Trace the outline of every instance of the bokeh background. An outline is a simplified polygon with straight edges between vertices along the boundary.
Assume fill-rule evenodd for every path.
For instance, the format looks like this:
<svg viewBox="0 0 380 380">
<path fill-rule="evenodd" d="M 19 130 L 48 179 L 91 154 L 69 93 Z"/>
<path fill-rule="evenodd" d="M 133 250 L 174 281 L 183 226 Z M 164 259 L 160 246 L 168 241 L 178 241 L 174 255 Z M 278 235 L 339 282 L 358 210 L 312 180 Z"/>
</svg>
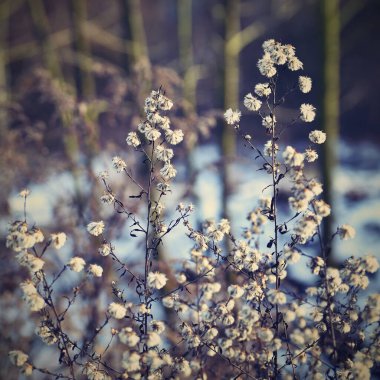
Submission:
<svg viewBox="0 0 380 380">
<path fill-rule="evenodd" d="M 339 223 L 350 223 L 357 229 L 357 239 L 333 249 L 335 265 L 352 254 L 378 254 L 380 246 L 380 139 L 378 115 L 378 93 L 380 86 L 380 3 L 376 0 L 72 0 L 53 1 L 32 0 L 0 0 L 0 212 L 1 226 L 0 265 L 1 297 L 2 317 L 1 340 L 2 376 L 10 370 L 4 354 L 16 344 L 27 344 L 31 329 L 27 322 L 27 314 L 17 313 L 18 282 L 24 277 L 4 245 L 8 222 L 22 215 L 23 203 L 16 193 L 27 186 L 32 192 L 28 202 L 28 217 L 48 232 L 65 231 L 71 236 L 65 254 L 81 253 L 96 256 L 96 250 L 86 238 L 84 225 L 97 217 L 111 218 L 115 239 L 121 252 L 130 250 L 129 241 L 118 226 L 124 223 L 99 205 L 100 187 L 95 175 L 101 170 L 110 167 L 112 155 L 119 154 L 137 165 L 136 176 L 144 172 L 142 162 L 127 151 L 125 139 L 128 132 L 135 129 L 142 115 L 143 101 L 152 88 L 162 87 L 175 103 L 172 124 L 185 130 L 186 140 L 176 153 L 180 173 L 175 187 L 173 205 L 181 198 L 195 203 L 198 219 L 225 216 L 232 218 L 234 230 L 238 234 L 249 210 L 267 183 L 267 177 L 256 170 L 254 157 L 224 124 L 222 117 L 224 109 L 241 107 L 244 94 L 253 91 L 255 83 L 263 81 L 256 67 L 263 41 L 270 38 L 294 45 L 308 75 L 313 78 L 313 92 L 305 98 L 291 97 L 280 107 L 281 116 L 291 117 L 302 102 L 313 103 L 319 111 L 313 127 L 327 131 L 328 141 L 319 152 L 322 160 L 311 169 L 311 174 L 323 179 L 327 201 L 332 204 L 334 211 L 324 231 L 333 231 Z M 244 113 L 241 128 L 259 143 L 265 143 L 265 133 L 256 117 Z M 309 128 L 295 124 L 282 142 L 304 149 Z M 189 244 L 182 242 L 183 252 L 166 246 L 168 258 L 185 254 Z M 113 178 L 115 189 L 127 193 L 129 188 L 117 178 Z M 283 213 L 287 213 L 286 188 L 283 193 Z M 17 323 L 24 326 L 15 334 L 10 331 Z"/>
</svg>

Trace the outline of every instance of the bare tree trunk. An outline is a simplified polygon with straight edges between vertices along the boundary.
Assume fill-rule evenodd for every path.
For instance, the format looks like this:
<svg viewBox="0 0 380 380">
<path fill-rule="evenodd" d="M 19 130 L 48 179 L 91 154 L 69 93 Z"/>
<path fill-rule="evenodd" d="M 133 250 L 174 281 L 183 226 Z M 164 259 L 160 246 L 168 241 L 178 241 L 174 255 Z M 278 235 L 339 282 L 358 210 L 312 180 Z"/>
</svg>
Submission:
<svg viewBox="0 0 380 380">
<path fill-rule="evenodd" d="M 323 158 L 322 162 L 323 168 L 323 176 L 325 187 L 325 199 L 331 206 L 334 202 L 333 185 L 333 175 L 336 165 L 337 158 L 336 154 L 339 141 L 339 113 L 340 91 L 340 23 L 339 0 L 323 0 L 321 4 L 322 8 L 323 28 L 323 88 L 322 111 L 322 124 L 324 129 L 327 134 L 327 140 L 323 147 Z M 324 227 L 323 225 L 325 243 L 328 242 L 333 232 L 334 214 L 324 219 Z M 330 255 L 330 260 L 333 264 L 333 256 L 331 250 Z"/>
<path fill-rule="evenodd" d="M 10 10 L 11 6 L 10 1 L 4 1 L 1 6 L 0 13 L 0 140 L 6 133 L 8 128 L 7 105 L 9 98 L 9 82 L 7 66 L 8 62 L 8 42 L 9 24 Z"/>
<path fill-rule="evenodd" d="M 224 57 L 224 109 L 229 108 L 238 109 L 239 101 L 239 90 L 240 68 L 239 62 L 240 48 L 235 45 L 240 45 L 240 40 L 233 37 L 238 35 L 240 31 L 240 0 L 225 0 L 225 34 Z M 222 133 L 222 154 L 224 159 L 223 166 L 223 179 L 222 212 L 223 216 L 229 219 L 228 200 L 232 190 L 232 184 L 230 178 L 230 164 L 236 154 L 236 135 L 233 129 L 224 123 Z"/>
<path fill-rule="evenodd" d="M 71 0 L 72 23 L 73 27 L 72 31 L 73 35 L 73 42 L 76 58 L 75 79 L 78 96 L 81 98 L 90 98 L 94 96 L 95 90 L 95 86 L 94 79 L 91 73 L 91 65 L 92 61 L 91 56 L 91 48 L 85 32 L 85 25 L 87 17 L 87 7 L 86 0 Z"/>
</svg>

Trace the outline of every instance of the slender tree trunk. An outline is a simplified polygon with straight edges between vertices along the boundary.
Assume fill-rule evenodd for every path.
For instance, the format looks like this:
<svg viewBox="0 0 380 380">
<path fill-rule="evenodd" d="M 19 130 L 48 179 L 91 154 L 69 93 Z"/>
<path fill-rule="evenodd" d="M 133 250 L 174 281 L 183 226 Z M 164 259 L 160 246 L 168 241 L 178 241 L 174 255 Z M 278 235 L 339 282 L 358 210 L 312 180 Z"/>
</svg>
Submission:
<svg viewBox="0 0 380 380">
<path fill-rule="evenodd" d="M 178 30 L 179 52 L 180 67 L 183 74 L 183 96 L 191 111 L 196 108 L 196 90 L 197 82 L 194 73 L 194 68 L 193 47 L 192 36 L 193 32 L 192 27 L 192 18 L 193 14 L 192 9 L 193 0 L 178 0 Z"/>
<path fill-rule="evenodd" d="M 6 134 L 8 127 L 8 122 L 7 105 L 9 98 L 9 80 L 7 67 L 8 61 L 8 42 L 9 26 L 10 8 L 11 6 L 10 1 L 4 1 L 1 6 L 0 27 L 0 140 Z"/>
<path fill-rule="evenodd" d="M 325 199 L 331 206 L 334 202 L 333 183 L 333 174 L 336 166 L 339 137 L 339 113 L 340 91 L 340 23 L 339 0 L 325 0 L 321 1 L 323 25 L 323 83 L 322 114 L 322 124 L 327 136 L 326 142 L 323 146 L 323 160 L 322 160 L 325 189 Z M 325 244 L 329 241 L 333 232 L 334 214 L 329 217 L 325 218 L 323 227 Z M 333 256 L 331 250 L 330 255 L 330 262 L 333 263 Z"/>
<path fill-rule="evenodd" d="M 53 46 L 49 37 L 50 27 L 48 18 L 43 1 L 44 0 L 28 0 L 29 7 L 33 23 L 33 27 L 36 39 L 39 44 L 41 49 L 42 57 L 45 66 L 53 76 L 53 77 L 61 79 L 62 77 L 62 72 L 59 61 Z"/>
<path fill-rule="evenodd" d="M 225 0 L 225 34 L 224 57 L 224 109 L 230 108 L 237 109 L 239 104 L 239 83 L 240 73 L 239 58 L 240 48 L 236 48 L 235 44 L 241 45 L 239 39 L 234 39 L 234 43 L 231 43 L 233 36 L 237 35 L 240 31 L 240 0 Z M 224 123 L 222 133 L 222 152 L 224 161 L 223 166 L 223 188 L 222 211 L 223 217 L 229 218 L 228 199 L 232 190 L 230 167 L 231 162 L 236 154 L 236 135 L 233 129 Z"/>
<path fill-rule="evenodd" d="M 87 17 L 87 7 L 86 0 L 71 0 L 72 23 L 73 27 L 72 32 L 74 49 L 76 57 L 75 78 L 76 85 L 78 96 L 81 98 L 93 98 L 95 91 L 95 86 L 94 79 L 91 73 L 91 49 L 90 44 L 85 32 L 85 25 Z"/>
</svg>

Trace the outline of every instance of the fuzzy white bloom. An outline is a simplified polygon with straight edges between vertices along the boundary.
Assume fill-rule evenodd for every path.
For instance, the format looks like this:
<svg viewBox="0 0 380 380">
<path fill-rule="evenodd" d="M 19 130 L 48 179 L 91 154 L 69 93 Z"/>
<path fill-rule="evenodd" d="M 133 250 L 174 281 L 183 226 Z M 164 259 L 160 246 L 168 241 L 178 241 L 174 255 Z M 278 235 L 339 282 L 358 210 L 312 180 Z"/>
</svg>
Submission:
<svg viewBox="0 0 380 380">
<path fill-rule="evenodd" d="M 276 123 L 276 118 L 273 114 L 273 116 L 267 115 L 262 120 L 262 125 L 266 128 L 268 129 L 273 127 Z"/>
<path fill-rule="evenodd" d="M 308 93 L 311 91 L 312 85 L 312 81 L 310 77 L 304 76 L 299 76 L 298 82 L 299 84 L 300 91 L 304 93 Z"/>
<path fill-rule="evenodd" d="M 269 83 L 257 83 L 255 87 L 255 93 L 260 97 L 268 97 L 271 93 L 271 89 Z"/>
<path fill-rule="evenodd" d="M 204 335 L 203 338 L 207 341 L 213 340 L 218 334 L 219 333 L 217 329 L 215 327 L 211 327 Z"/>
<path fill-rule="evenodd" d="M 170 120 L 167 116 L 163 116 L 165 117 L 162 117 L 161 124 L 158 126 L 165 131 L 170 129 Z"/>
<path fill-rule="evenodd" d="M 244 289 L 238 285 L 230 285 L 227 290 L 228 290 L 228 294 L 233 298 L 240 298 L 242 297 L 244 293 Z"/>
<path fill-rule="evenodd" d="M 315 118 L 316 114 L 315 110 L 316 110 L 314 106 L 310 104 L 302 104 L 300 107 L 300 117 L 302 121 L 307 122 L 312 122 Z"/>
<path fill-rule="evenodd" d="M 365 263 L 365 268 L 366 272 L 373 273 L 377 272 L 379 268 L 379 264 L 377 259 L 375 256 L 371 255 L 368 255 L 363 258 L 363 259 Z"/>
<path fill-rule="evenodd" d="M 218 224 L 218 230 L 222 232 L 224 234 L 228 234 L 230 232 L 231 226 L 230 228 L 230 223 L 228 219 L 222 218 Z"/>
<path fill-rule="evenodd" d="M 98 252 L 99 254 L 103 256 L 108 256 L 112 251 L 112 247 L 110 243 L 104 243 L 99 247 Z"/>
<path fill-rule="evenodd" d="M 155 141 L 161 136 L 161 132 L 154 128 L 146 128 L 145 134 L 146 138 L 150 141 Z"/>
<path fill-rule="evenodd" d="M 67 237 L 65 233 L 61 232 L 62 233 L 55 233 L 51 234 L 50 238 L 53 246 L 55 249 L 59 249 L 63 247 L 67 239 Z"/>
<path fill-rule="evenodd" d="M 150 348 L 158 346 L 161 342 L 161 339 L 159 334 L 153 331 L 152 331 L 148 333 L 147 344 L 148 347 Z"/>
<path fill-rule="evenodd" d="M 106 192 L 104 192 L 102 196 L 100 198 L 101 202 L 103 202 L 105 204 L 111 204 L 115 201 L 115 197 L 112 193 Z"/>
<path fill-rule="evenodd" d="M 273 77 L 277 72 L 277 71 L 274 65 L 275 63 L 271 58 L 270 54 L 268 53 L 264 53 L 263 57 L 258 61 L 257 66 L 261 74 L 269 78 Z"/>
<path fill-rule="evenodd" d="M 106 180 L 109 176 L 109 172 L 106 170 L 99 172 L 97 176 L 100 180 Z"/>
<path fill-rule="evenodd" d="M 104 371 L 98 369 L 97 365 L 94 364 L 94 363 L 88 362 L 84 365 L 83 374 L 87 376 L 88 380 L 111 380 L 111 377 L 107 375 Z"/>
<path fill-rule="evenodd" d="M 228 125 L 235 125 L 239 123 L 240 122 L 241 112 L 238 110 L 233 111 L 230 107 L 229 110 L 228 108 L 224 114 L 224 116 L 225 120 Z"/>
<path fill-rule="evenodd" d="M 179 282 L 177 283 L 184 284 L 187 280 L 187 278 L 185 274 L 183 273 L 178 273 L 177 275 L 176 273 L 176 277 L 175 275 L 177 281 Z"/>
<path fill-rule="evenodd" d="M 19 252 L 26 249 L 31 248 L 33 247 L 36 241 L 35 240 L 34 236 L 26 233 L 27 232 L 15 230 L 11 230 L 9 234 L 7 235 L 6 240 L 6 248 L 10 248 L 16 252 Z"/>
<path fill-rule="evenodd" d="M 11 363 L 19 367 L 20 367 L 24 365 L 28 359 L 28 355 L 23 352 L 19 350 L 13 350 L 8 353 Z"/>
<path fill-rule="evenodd" d="M 94 276 L 95 277 L 102 277 L 103 272 L 103 268 L 100 266 L 96 264 L 90 264 L 88 270 L 89 274 Z"/>
<path fill-rule="evenodd" d="M 24 294 L 23 298 L 27 303 L 31 310 L 32 311 L 39 311 L 45 307 L 45 302 L 43 298 L 38 294 L 37 290 L 31 281 L 26 281 L 22 283 L 21 282 L 20 286 Z"/>
<path fill-rule="evenodd" d="M 48 327 L 50 326 L 47 325 L 42 323 L 39 327 L 36 328 L 35 332 L 41 339 L 45 344 L 50 345 L 55 344 L 57 341 L 58 343 L 58 337 L 54 334 L 54 330 Z"/>
<path fill-rule="evenodd" d="M 90 234 L 94 236 L 98 236 L 102 234 L 104 230 L 105 226 L 103 221 L 98 221 L 96 222 L 90 222 L 87 226 L 87 230 Z"/>
<path fill-rule="evenodd" d="M 116 319 L 121 319 L 125 317 L 127 311 L 124 305 L 120 303 L 118 303 L 113 302 L 109 305 L 108 310 L 109 314 Z"/>
<path fill-rule="evenodd" d="M 152 320 L 150 323 L 152 330 L 159 334 L 162 334 L 165 330 L 165 324 L 161 321 L 156 320 Z"/>
<path fill-rule="evenodd" d="M 253 93 L 248 93 L 244 98 L 244 105 L 248 110 L 253 111 L 258 111 L 260 108 L 262 104 L 262 102 L 258 99 L 251 94 Z"/>
<path fill-rule="evenodd" d="M 174 167 L 170 162 L 166 162 L 163 168 L 161 168 L 160 173 L 165 180 L 167 180 L 171 179 L 175 177 L 177 173 L 177 171 Z"/>
<path fill-rule="evenodd" d="M 264 342 L 269 342 L 273 340 L 274 336 L 272 330 L 268 328 L 260 328 L 258 332 L 258 337 Z"/>
<path fill-rule="evenodd" d="M 84 259 L 80 257 L 75 257 L 71 258 L 67 265 L 72 271 L 77 272 L 81 272 L 86 264 L 86 263 Z"/>
<path fill-rule="evenodd" d="M 33 227 L 30 231 L 34 239 L 36 244 L 44 241 L 44 236 L 42 232 L 39 228 L 35 227 Z"/>
<path fill-rule="evenodd" d="M 297 57 L 293 56 L 288 61 L 288 68 L 292 71 L 297 71 L 301 69 L 303 69 L 303 64 Z"/>
<path fill-rule="evenodd" d="M 20 373 L 28 377 L 29 376 L 31 376 L 33 372 L 33 366 L 29 363 L 25 363 L 22 367 L 21 369 L 20 367 Z"/>
<path fill-rule="evenodd" d="M 284 305 L 286 302 L 286 294 L 280 291 L 281 290 L 272 289 L 268 292 L 269 298 L 269 299 L 273 304 L 278 305 Z"/>
<path fill-rule="evenodd" d="M 273 149 L 272 148 L 272 140 L 268 140 L 266 144 L 264 146 L 264 154 L 267 156 L 271 157 L 273 154 L 273 152 L 275 156 L 276 155 L 279 149 L 278 145 L 275 142 Z"/>
<path fill-rule="evenodd" d="M 164 111 L 166 111 L 171 110 L 171 109 L 173 106 L 173 102 L 168 98 L 162 94 L 160 94 L 157 100 L 157 104 L 158 108 Z"/>
<path fill-rule="evenodd" d="M 136 132 L 129 132 L 127 136 L 126 141 L 129 146 L 138 147 L 141 143 L 141 142 Z"/>
<path fill-rule="evenodd" d="M 32 274 L 36 273 L 42 269 L 45 263 L 43 260 L 33 255 L 26 252 L 21 252 L 18 256 L 17 258 L 20 264 L 21 265 L 27 267 L 31 273 Z"/>
<path fill-rule="evenodd" d="M 306 149 L 304 154 L 305 158 L 306 161 L 310 163 L 316 161 L 318 159 L 318 155 L 316 151 L 312 149 L 308 148 L 309 149 Z"/>
<path fill-rule="evenodd" d="M 140 308 L 138 309 L 140 314 L 150 314 L 151 310 L 151 309 L 144 304 L 142 304 L 138 307 Z"/>
<path fill-rule="evenodd" d="M 342 226 L 338 227 L 338 228 L 337 232 L 341 239 L 342 240 L 347 240 L 352 239 L 355 237 L 356 233 L 355 229 L 351 226 L 347 224 L 343 224 Z"/>
<path fill-rule="evenodd" d="M 21 190 L 18 195 L 20 196 L 18 197 L 27 198 L 30 194 L 30 190 L 26 188 L 22 190 Z"/>
<path fill-rule="evenodd" d="M 326 217 L 330 215 L 331 211 L 331 207 L 325 202 L 322 200 L 315 200 L 314 203 L 315 210 L 316 214 L 322 217 Z"/>
<path fill-rule="evenodd" d="M 302 166 L 304 159 L 304 155 L 300 153 L 296 152 L 294 148 L 290 146 L 287 146 L 284 151 L 282 155 L 283 155 L 284 161 L 287 164 L 293 167 L 298 167 Z"/>
<path fill-rule="evenodd" d="M 321 144 L 325 142 L 326 140 L 326 133 L 323 132 L 319 130 L 314 130 L 309 133 L 309 137 L 310 141 L 317 144 Z"/>
<path fill-rule="evenodd" d="M 158 145 L 155 152 L 158 160 L 165 162 L 169 161 L 173 158 L 174 154 L 172 149 L 168 148 L 163 147 L 165 146 L 159 145 Z"/>
<path fill-rule="evenodd" d="M 125 161 L 121 158 L 118 156 L 114 156 L 112 160 L 113 166 L 116 170 L 119 173 L 126 169 L 127 165 Z"/>
<path fill-rule="evenodd" d="M 122 361 L 122 366 L 126 371 L 131 372 L 136 372 L 140 370 L 140 355 L 136 352 L 125 351 L 123 354 Z"/>
<path fill-rule="evenodd" d="M 169 130 L 165 130 L 165 137 L 167 142 L 172 145 L 176 145 L 182 142 L 184 136 L 183 131 L 179 129 L 175 130 L 173 130 L 167 129 Z"/>
<path fill-rule="evenodd" d="M 125 327 L 120 331 L 118 335 L 121 342 L 125 344 L 130 347 L 134 347 L 138 344 L 140 340 L 139 336 L 135 333 L 131 327 Z"/>
<path fill-rule="evenodd" d="M 314 194 L 316 196 L 320 195 L 323 191 L 323 187 L 321 183 L 320 183 L 314 179 L 313 179 L 309 182 L 308 187 Z"/>
<path fill-rule="evenodd" d="M 168 280 L 165 274 L 158 272 L 150 272 L 147 279 L 148 282 L 148 286 L 152 288 L 159 289 L 163 288 Z"/>
<path fill-rule="evenodd" d="M 174 367 L 179 373 L 183 375 L 184 376 L 179 378 L 186 378 L 190 376 L 191 374 L 191 368 L 189 362 L 185 359 L 181 358 L 175 363 Z"/>
</svg>

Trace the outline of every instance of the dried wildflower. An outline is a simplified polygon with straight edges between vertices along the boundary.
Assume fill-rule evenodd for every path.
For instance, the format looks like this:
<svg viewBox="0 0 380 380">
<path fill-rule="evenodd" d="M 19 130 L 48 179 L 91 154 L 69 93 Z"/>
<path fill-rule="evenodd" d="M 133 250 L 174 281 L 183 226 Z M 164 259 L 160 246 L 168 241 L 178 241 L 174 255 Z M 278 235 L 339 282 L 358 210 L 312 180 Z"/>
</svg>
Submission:
<svg viewBox="0 0 380 380">
<path fill-rule="evenodd" d="M 84 268 L 86 264 L 85 260 L 83 258 L 79 257 L 74 257 L 72 258 L 71 258 L 67 265 L 72 271 L 77 272 L 81 272 Z"/>
<path fill-rule="evenodd" d="M 165 147 L 161 145 L 157 146 L 155 153 L 156 152 L 157 159 L 164 162 L 170 161 L 173 157 L 174 155 L 173 150 L 169 148 L 165 148 Z"/>
<path fill-rule="evenodd" d="M 54 328 L 48 327 L 50 326 L 43 321 L 39 327 L 35 330 L 36 334 L 40 337 L 43 342 L 48 345 L 52 345 L 58 342 L 58 338 L 54 332 Z"/>
<path fill-rule="evenodd" d="M 124 305 L 120 303 L 117 303 L 113 302 L 109 305 L 108 309 L 108 313 L 113 317 L 116 319 L 121 319 L 125 317 L 127 311 Z"/>
<path fill-rule="evenodd" d="M 154 128 L 146 128 L 145 133 L 145 137 L 146 135 L 147 140 L 151 141 L 155 141 L 161 136 L 161 132 Z"/>
<path fill-rule="evenodd" d="M 342 240 L 347 240 L 352 239 L 355 237 L 356 233 L 355 229 L 351 226 L 347 224 L 343 224 L 342 226 L 338 227 L 338 228 L 337 232 L 341 239 Z"/>
<path fill-rule="evenodd" d="M 184 135 L 182 130 L 178 129 L 173 131 L 174 130 L 165 130 L 165 137 L 167 142 L 172 145 L 176 145 L 182 142 Z"/>
<path fill-rule="evenodd" d="M 140 340 L 139 336 L 135 333 L 131 327 L 125 327 L 120 331 L 118 335 L 121 342 L 132 348 L 136 346 L 139 342 Z"/>
<path fill-rule="evenodd" d="M 27 252 L 21 252 L 18 256 L 18 260 L 20 264 L 21 265 L 26 267 L 30 270 L 31 274 L 33 274 L 41 270 L 43 267 L 45 263 L 43 260 Z"/>
<path fill-rule="evenodd" d="M 235 125 L 239 123 L 240 122 L 241 112 L 238 110 L 233 111 L 230 107 L 229 110 L 228 108 L 224 114 L 224 116 L 225 120 L 228 125 Z"/>
<path fill-rule="evenodd" d="M 103 268 L 100 266 L 96 264 L 90 264 L 88 270 L 88 272 L 89 274 L 94 276 L 95 277 L 102 277 L 103 272 Z"/>
<path fill-rule="evenodd" d="M 118 156 L 114 156 L 112 160 L 113 166 L 116 170 L 119 173 L 126 169 L 127 166 L 125 161 L 121 158 Z"/>
<path fill-rule="evenodd" d="M 148 283 L 148 286 L 152 288 L 159 289 L 163 288 L 168 280 L 165 274 L 158 272 L 150 272 L 147 279 Z"/>
<path fill-rule="evenodd" d="M 57 249 L 61 249 L 64 245 L 67 239 L 67 237 L 65 233 L 61 232 L 62 233 L 51 234 L 50 238 L 54 248 Z"/>
<path fill-rule="evenodd" d="M 273 128 L 273 127 L 276 123 L 276 117 L 273 115 L 266 115 L 262 120 L 262 124 L 265 128 L 269 129 Z"/>
<path fill-rule="evenodd" d="M 250 93 L 246 95 L 244 99 L 244 105 L 248 110 L 253 111 L 258 111 L 260 108 L 262 104 L 262 102 L 251 94 L 252 93 Z"/>
<path fill-rule="evenodd" d="M 122 366 L 126 371 L 131 372 L 136 372 L 140 370 L 140 355 L 136 352 L 125 351 L 123 354 L 122 361 Z"/>
<path fill-rule="evenodd" d="M 160 171 L 160 173 L 165 180 L 168 180 L 173 178 L 176 176 L 177 172 L 173 165 L 168 162 L 166 162 L 164 166 Z"/>
<path fill-rule="evenodd" d="M 294 56 L 295 57 L 291 57 L 288 61 L 288 68 L 292 71 L 297 71 L 301 69 L 303 69 L 303 64 L 298 58 Z"/>
<path fill-rule="evenodd" d="M 104 230 L 105 226 L 103 221 L 98 221 L 96 222 L 90 222 L 87 226 L 87 230 L 90 234 L 94 236 L 98 236 L 102 234 Z"/>
<path fill-rule="evenodd" d="M 19 196 L 23 198 L 27 198 L 30 194 L 30 190 L 26 188 L 24 189 L 19 192 Z"/>
<path fill-rule="evenodd" d="M 316 151 L 312 149 L 309 148 L 305 150 L 305 160 L 310 163 L 316 161 L 318 159 L 318 155 Z"/>
<path fill-rule="evenodd" d="M 24 294 L 23 298 L 27 303 L 31 310 L 32 311 L 39 311 L 45 307 L 45 302 L 43 298 L 38 294 L 37 290 L 33 284 L 29 281 L 28 281 L 21 283 L 20 286 Z"/>
<path fill-rule="evenodd" d="M 315 118 L 316 114 L 315 111 L 315 107 L 310 104 L 302 104 L 300 107 L 300 118 L 305 122 L 312 122 Z"/>
<path fill-rule="evenodd" d="M 9 358 L 12 364 L 16 365 L 16 366 L 20 367 L 24 365 L 28 359 L 28 355 L 23 352 L 19 350 L 13 350 L 8 353 Z"/>
<path fill-rule="evenodd" d="M 126 140 L 127 144 L 136 148 L 137 147 L 141 144 L 141 142 L 136 132 L 129 132 L 127 137 Z"/>
<path fill-rule="evenodd" d="M 100 198 L 101 201 L 106 204 L 111 204 L 115 201 L 115 197 L 112 193 L 106 192 L 104 192 L 102 196 Z"/>
<path fill-rule="evenodd" d="M 304 76 L 299 76 L 298 80 L 300 91 L 304 93 L 309 93 L 311 90 L 312 86 L 312 82 L 311 78 Z"/>
<path fill-rule="evenodd" d="M 267 97 L 272 93 L 269 83 L 260 83 L 255 85 L 255 93 L 260 97 Z"/>
<path fill-rule="evenodd" d="M 326 133 L 323 132 L 319 130 L 315 130 L 309 133 L 309 137 L 310 141 L 317 144 L 321 144 L 325 142 L 326 140 Z"/>
<path fill-rule="evenodd" d="M 112 251 L 113 246 L 109 243 L 104 243 L 99 247 L 98 252 L 99 254 L 103 256 L 108 256 Z"/>
</svg>

